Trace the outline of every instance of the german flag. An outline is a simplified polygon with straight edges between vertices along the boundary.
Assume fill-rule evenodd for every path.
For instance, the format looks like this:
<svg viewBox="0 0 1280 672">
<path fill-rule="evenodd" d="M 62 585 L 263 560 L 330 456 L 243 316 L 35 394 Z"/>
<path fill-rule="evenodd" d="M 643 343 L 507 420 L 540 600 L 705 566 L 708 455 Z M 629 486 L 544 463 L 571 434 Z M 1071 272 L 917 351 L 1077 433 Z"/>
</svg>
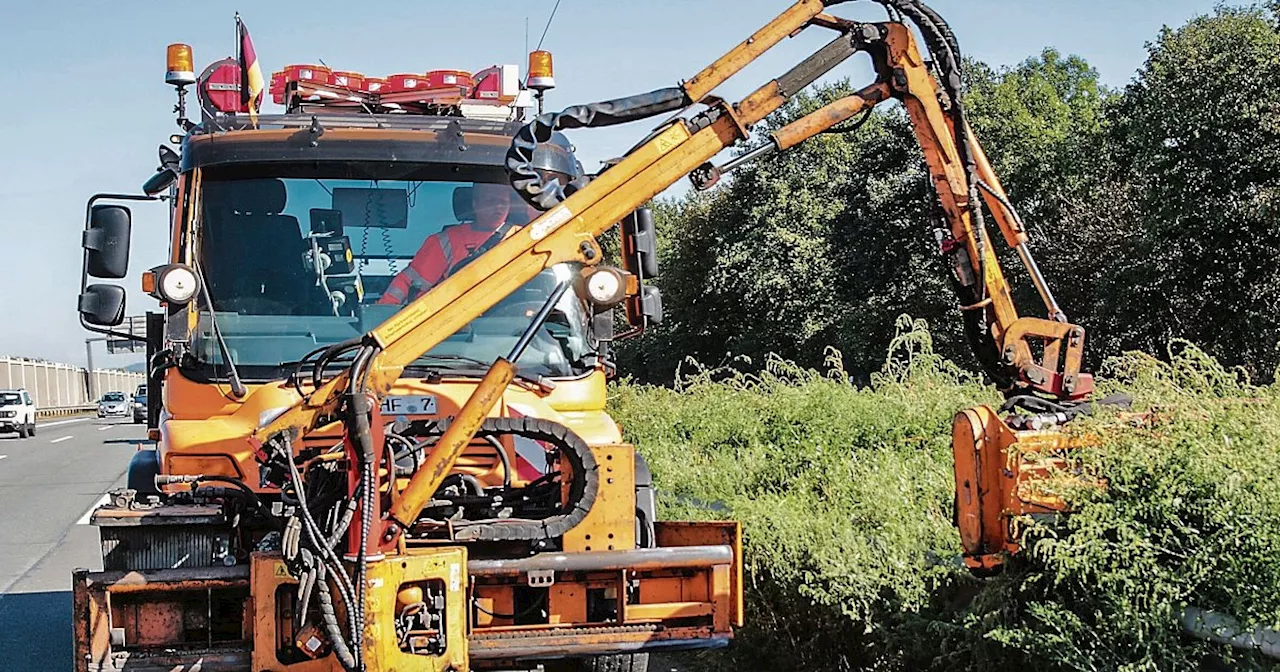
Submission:
<svg viewBox="0 0 1280 672">
<path fill-rule="evenodd" d="M 237 13 L 236 19 L 239 42 L 239 64 L 241 72 L 241 108 L 247 110 L 253 125 L 257 126 L 257 116 L 262 104 L 265 84 L 261 68 L 256 55 L 249 33 Z"/>
</svg>

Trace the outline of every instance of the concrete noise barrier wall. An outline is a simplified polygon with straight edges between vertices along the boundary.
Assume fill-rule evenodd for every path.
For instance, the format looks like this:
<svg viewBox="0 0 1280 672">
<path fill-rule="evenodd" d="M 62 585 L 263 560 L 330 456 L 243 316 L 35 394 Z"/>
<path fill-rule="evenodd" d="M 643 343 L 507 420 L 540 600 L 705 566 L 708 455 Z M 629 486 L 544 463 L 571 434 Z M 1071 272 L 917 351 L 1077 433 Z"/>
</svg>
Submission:
<svg viewBox="0 0 1280 672">
<path fill-rule="evenodd" d="M 137 387 L 145 381 L 145 376 L 141 373 L 118 370 L 108 370 L 98 369 L 90 372 L 84 368 L 65 364 L 21 358 L 0 357 L 0 389 L 25 389 L 32 397 L 42 416 L 54 415 L 64 411 L 78 410 L 96 403 L 97 399 L 107 392 L 121 392 L 130 398 Z"/>
</svg>

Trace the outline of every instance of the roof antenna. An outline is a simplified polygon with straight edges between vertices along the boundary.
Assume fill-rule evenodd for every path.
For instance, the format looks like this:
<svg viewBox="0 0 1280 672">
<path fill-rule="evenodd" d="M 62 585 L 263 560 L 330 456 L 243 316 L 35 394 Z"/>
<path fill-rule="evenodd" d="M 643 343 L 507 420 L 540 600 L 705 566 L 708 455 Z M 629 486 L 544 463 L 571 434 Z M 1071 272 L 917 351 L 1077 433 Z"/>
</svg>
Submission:
<svg viewBox="0 0 1280 672">
<path fill-rule="evenodd" d="M 547 23 L 541 36 L 536 49 L 540 50 L 550 27 L 553 21 L 559 6 L 561 0 L 557 0 L 550 15 Z"/>
<path fill-rule="evenodd" d="M 530 70 L 526 75 L 525 87 L 535 89 L 535 96 L 537 103 L 537 112 L 540 116 L 543 112 L 545 90 L 554 87 L 551 79 L 549 54 L 538 54 L 545 58 L 546 73 L 539 76 L 546 78 L 547 82 L 543 85 L 536 82 L 533 76 L 533 53 L 528 50 L 527 39 L 528 20 L 526 17 L 526 53 L 530 59 Z M 544 41 L 551 26 L 559 6 L 561 0 L 556 0 L 535 51 L 540 52 Z"/>
</svg>

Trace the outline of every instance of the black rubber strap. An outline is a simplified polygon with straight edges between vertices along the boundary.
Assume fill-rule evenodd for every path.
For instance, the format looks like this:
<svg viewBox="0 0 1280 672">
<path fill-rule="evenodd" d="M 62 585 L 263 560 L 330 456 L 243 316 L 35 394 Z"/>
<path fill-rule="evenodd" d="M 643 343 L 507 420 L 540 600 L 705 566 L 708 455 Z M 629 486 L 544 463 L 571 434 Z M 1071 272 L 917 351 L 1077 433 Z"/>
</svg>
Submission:
<svg viewBox="0 0 1280 672">
<path fill-rule="evenodd" d="M 545 419 L 500 417 L 486 419 L 476 433 L 477 437 L 513 435 L 551 444 L 558 448 L 562 459 L 567 460 L 573 473 L 565 512 L 539 521 L 518 520 L 468 525 L 465 520 L 456 522 L 456 539 L 463 541 L 529 541 L 561 537 L 584 519 L 592 507 L 597 496 L 599 485 L 598 465 L 590 448 L 582 438 L 564 425 Z M 442 435 L 451 423 L 450 418 L 428 424 L 424 432 L 428 437 Z"/>
<path fill-rule="evenodd" d="M 545 181 L 533 165 L 534 153 L 540 143 L 548 142 L 556 130 L 579 128 L 604 127 L 643 119 L 684 108 L 691 103 L 682 87 L 670 87 L 638 95 L 584 105 L 572 106 L 558 113 L 541 114 L 520 129 L 514 138 L 506 158 L 506 166 L 512 185 L 526 202 L 540 210 L 548 210 L 588 183 L 587 177 L 580 177 L 564 187 L 556 181 Z"/>
</svg>

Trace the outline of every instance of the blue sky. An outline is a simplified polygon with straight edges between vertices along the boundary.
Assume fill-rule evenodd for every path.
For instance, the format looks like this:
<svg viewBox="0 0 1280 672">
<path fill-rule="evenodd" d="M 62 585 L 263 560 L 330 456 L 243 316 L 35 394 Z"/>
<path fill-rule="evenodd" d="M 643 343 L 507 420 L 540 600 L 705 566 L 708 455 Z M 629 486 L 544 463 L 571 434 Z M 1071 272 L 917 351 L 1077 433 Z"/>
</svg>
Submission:
<svg viewBox="0 0 1280 672">
<path fill-rule="evenodd" d="M 144 2 L 140 0 L 47 1 L 10 4 L 0 34 L 0 196 L 0 239 L 6 263 L 0 264 L 0 355 L 29 356 L 83 364 L 85 336 L 73 312 L 80 268 L 79 240 L 86 199 L 95 192 L 134 192 L 156 168 L 156 147 L 173 132 L 173 90 L 163 83 L 165 44 L 181 41 L 192 44 L 198 68 L 234 53 L 233 5 Z M 322 0 L 303 2 L 244 3 L 240 9 L 267 73 L 286 64 L 323 61 L 332 67 L 376 74 L 449 68 L 476 70 L 497 63 L 523 63 L 527 16 L 531 41 L 536 44 L 554 1 L 404 2 L 357 3 Z M 558 88 L 548 94 L 549 109 L 669 86 L 689 76 L 787 7 L 787 0 L 563 0 L 543 46 L 554 53 Z M 966 54 L 996 65 L 1012 65 L 1050 46 L 1088 59 L 1108 85 L 1123 86 L 1145 59 L 1145 45 L 1163 25 L 1178 25 L 1213 8 L 1214 0 L 934 0 L 934 6 L 952 25 Z M 164 261 L 167 239 L 163 206 L 135 207 L 129 313 L 155 309 L 155 302 L 138 291 L 137 272 Z M 720 90 L 725 97 L 739 97 L 784 70 L 829 38 L 817 33 L 786 42 Z M 588 170 L 626 150 L 649 129 L 642 124 L 570 134 Z M 857 2 L 835 8 L 835 14 L 876 21 L 884 15 L 870 2 Z M 96 363 L 119 365 L 133 360 L 99 352 Z M 834 74 L 866 78 L 866 69 L 854 64 Z"/>
</svg>

